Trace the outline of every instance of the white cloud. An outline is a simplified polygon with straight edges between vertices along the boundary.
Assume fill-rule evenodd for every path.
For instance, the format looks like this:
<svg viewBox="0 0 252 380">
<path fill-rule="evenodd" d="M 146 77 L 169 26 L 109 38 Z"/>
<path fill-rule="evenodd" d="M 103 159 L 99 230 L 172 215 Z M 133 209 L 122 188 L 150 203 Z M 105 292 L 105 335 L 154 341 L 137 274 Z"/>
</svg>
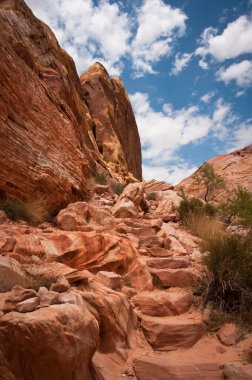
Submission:
<svg viewBox="0 0 252 380">
<path fill-rule="evenodd" d="M 243 148 L 251 144 L 252 144 L 252 124 L 242 123 L 241 124 L 237 126 L 234 130 L 232 134 L 231 140 L 229 144 L 229 151 L 233 151 L 234 150 Z"/>
<path fill-rule="evenodd" d="M 235 98 L 238 98 L 245 94 L 245 90 L 241 90 L 237 92 L 235 96 L 237 97 Z"/>
<path fill-rule="evenodd" d="M 218 80 L 223 80 L 226 84 L 233 80 L 235 80 L 237 85 L 241 87 L 248 87 L 252 85 L 252 60 L 244 60 L 240 62 L 232 64 L 227 68 L 225 69 L 221 69 L 217 74 Z"/>
<path fill-rule="evenodd" d="M 228 24 L 222 34 L 217 35 L 217 30 L 211 27 L 205 29 L 202 35 L 201 42 L 201 46 L 196 50 L 196 54 L 204 57 L 209 54 L 219 61 L 223 61 L 227 59 L 234 58 L 238 57 L 239 55 L 252 52 L 252 20 L 247 16 L 240 16 L 239 18 L 232 22 Z"/>
<path fill-rule="evenodd" d="M 35 14 L 48 24 L 53 30 L 62 47 L 66 49 L 73 58 L 79 71 L 82 72 L 96 60 L 103 61 L 111 74 L 119 74 L 122 68 L 120 61 L 129 51 L 129 40 L 131 36 L 130 25 L 130 20 L 127 13 L 121 11 L 117 3 L 110 4 L 107 0 L 100 1 L 96 7 L 92 0 L 56 0 L 52 1 L 48 0 L 41 1 L 37 0 L 27 0 L 27 4 L 31 7 Z"/>
<path fill-rule="evenodd" d="M 111 75 L 118 75 L 123 69 L 122 59 L 126 57 L 132 61 L 136 76 L 140 76 L 146 73 L 155 73 L 154 66 L 160 59 L 170 53 L 175 39 L 185 33 L 185 23 L 187 16 L 178 8 L 173 8 L 162 0 L 144 0 L 136 15 L 125 12 L 121 3 L 113 3 L 109 0 L 100 0 L 96 6 L 94 0 L 46 0 L 42 1 L 36 0 L 27 0 L 27 4 L 31 7 L 35 14 L 50 26 L 53 30 L 62 47 L 64 47 L 73 58 L 80 73 L 93 63 L 98 60 L 104 63 Z"/>
<path fill-rule="evenodd" d="M 209 92 L 207 93 L 200 98 L 204 103 L 209 103 L 209 102 L 215 94 L 214 92 Z"/>
<path fill-rule="evenodd" d="M 169 164 L 168 166 L 159 166 L 143 165 L 143 176 L 145 180 L 157 179 L 160 180 L 176 185 L 177 184 L 185 178 L 192 174 L 197 168 L 196 166 L 191 166 L 184 162 L 181 162 L 181 163 L 174 165 Z"/>
<path fill-rule="evenodd" d="M 174 60 L 172 71 L 171 69 L 171 74 L 176 75 L 178 75 L 189 63 L 191 59 L 193 54 L 187 53 L 182 53 L 184 54 L 177 53 L 175 57 L 175 62 Z"/>
</svg>

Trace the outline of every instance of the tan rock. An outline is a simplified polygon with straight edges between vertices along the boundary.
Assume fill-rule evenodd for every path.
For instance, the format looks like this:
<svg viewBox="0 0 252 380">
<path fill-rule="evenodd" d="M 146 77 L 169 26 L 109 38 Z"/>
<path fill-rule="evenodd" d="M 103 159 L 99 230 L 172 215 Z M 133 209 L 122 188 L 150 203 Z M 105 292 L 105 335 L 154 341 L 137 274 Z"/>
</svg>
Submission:
<svg viewBox="0 0 252 380">
<path fill-rule="evenodd" d="M 202 336 L 204 332 L 204 324 L 199 316 L 184 316 L 184 315 L 172 317 L 152 317 L 143 315 L 142 318 L 141 325 L 147 340 L 155 350 L 162 351 L 166 351 L 175 350 L 181 348 L 188 348 L 193 346 Z"/>
<path fill-rule="evenodd" d="M 131 299 L 133 303 L 136 307 L 138 307 L 141 312 L 146 315 L 159 317 L 168 316 L 178 315 L 187 312 L 191 305 L 193 301 L 193 296 L 188 292 L 182 289 L 177 289 L 170 291 L 161 291 L 157 290 L 150 292 L 139 293 Z"/>
<path fill-rule="evenodd" d="M 14 259 L 0 256 L 0 291 L 2 292 L 11 290 L 13 286 L 18 285 L 24 285 L 26 281 L 25 273 L 23 271 L 19 263 Z"/>
<path fill-rule="evenodd" d="M 77 203 L 70 204 L 64 209 L 60 211 L 56 218 L 57 225 L 62 229 L 68 231 L 72 231 L 77 230 L 79 226 L 86 225 L 89 211 L 89 207 L 87 203 L 85 202 L 75 202 Z"/>
<path fill-rule="evenodd" d="M 113 209 L 113 216 L 116 218 L 123 218 L 121 219 L 128 218 L 137 218 L 137 210 L 134 204 L 130 199 L 126 198 L 123 199 L 119 201 L 121 202 L 116 203 Z"/>
<path fill-rule="evenodd" d="M 162 237 L 154 236 L 150 236 L 142 238 L 141 238 L 139 243 L 141 247 L 152 248 L 162 247 L 163 245 L 163 239 Z"/>
<path fill-rule="evenodd" d="M 134 360 L 134 369 L 139 380 L 152 380 L 156 379 L 161 380 L 165 380 L 169 379 L 176 380 L 223 380 L 223 376 L 219 366 L 217 363 L 198 363 L 184 362 L 183 364 L 179 363 L 175 363 L 166 356 L 147 356 L 142 358 Z"/>
<path fill-rule="evenodd" d="M 6 314 L 0 321 L 0 332 L 1 352 L 4 359 L 3 364 L 0 368 L 0 378 L 4 378 L 4 374 L 8 378 L 24 380 L 29 379 L 67 380 L 71 379 L 75 380 L 80 379 L 87 380 L 91 380 L 90 365 L 91 359 L 98 345 L 98 325 L 95 319 L 90 313 L 83 303 L 81 307 L 80 306 L 67 304 L 61 305 L 54 305 L 47 308 L 42 308 L 30 313 L 20 313 L 14 312 Z"/>
<path fill-rule="evenodd" d="M 50 290 L 45 291 L 46 288 L 40 288 L 38 294 L 38 295 L 40 302 L 40 306 L 44 307 L 46 306 L 53 305 L 59 303 L 59 293 L 55 291 Z"/>
<path fill-rule="evenodd" d="M 200 274 L 195 269 L 191 268 L 183 268 L 179 269 L 166 269 L 152 270 L 156 277 L 157 276 L 161 283 L 164 287 L 178 287 L 191 286 L 196 285 L 200 278 Z"/>
<path fill-rule="evenodd" d="M 113 272 L 103 271 L 99 271 L 96 277 L 99 282 L 108 287 L 115 290 L 120 288 L 122 284 L 122 277 L 119 275 Z"/>
<path fill-rule="evenodd" d="M 15 309 L 20 313 L 24 313 L 31 312 L 35 310 L 39 304 L 39 298 L 37 297 L 33 297 L 35 298 L 30 298 L 16 304 L 16 308 Z"/>
<path fill-rule="evenodd" d="M 235 324 L 229 323 L 228 324 L 224 324 L 217 333 L 217 335 L 222 343 L 227 346 L 230 346 L 236 344 L 242 336 L 243 335 L 241 331 Z"/>
<path fill-rule="evenodd" d="M 16 285 L 12 288 L 11 292 L 9 292 L 7 298 L 6 296 L 5 302 L 3 306 L 3 310 L 5 313 L 8 312 L 15 310 L 17 304 L 27 299 L 36 297 L 37 295 L 36 291 L 32 289 L 26 289 L 21 286 Z"/>
<path fill-rule="evenodd" d="M 13 237 L 8 235 L 8 234 L 1 232 L 0 233 L 0 253 L 4 253 L 13 251 L 14 247 L 15 247 L 16 241 Z M 0 216 L 1 218 L 1 214 Z"/>
<path fill-rule="evenodd" d="M 165 248 L 161 247 L 157 247 L 153 248 L 147 248 L 147 250 L 151 256 L 158 257 L 168 257 L 172 256 L 172 252 Z"/>
<path fill-rule="evenodd" d="M 146 261 L 147 265 L 152 268 L 157 269 L 174 269 L 187 268 L 189 265 L 189 260 L 185 258 L 159 257 L 155 257 L 157 258 L 151 258 Z"/>
<path fill-rule="evenodd" d="M 157 237 L 166 238 L 166 234 L 161 228 L 161 230 L 157 232 Z M 167 248 L 166 246 L 165 248 Z"/>
<path fill-rule="evenodd" d="M 62 275 L 57 279 L 56 283 L 53 283 L 50 289 L 51 290 L 60 293 L 66 292 L 70 287 L 70 285 L 68 281 L 65 276 Z"/>
</svg>

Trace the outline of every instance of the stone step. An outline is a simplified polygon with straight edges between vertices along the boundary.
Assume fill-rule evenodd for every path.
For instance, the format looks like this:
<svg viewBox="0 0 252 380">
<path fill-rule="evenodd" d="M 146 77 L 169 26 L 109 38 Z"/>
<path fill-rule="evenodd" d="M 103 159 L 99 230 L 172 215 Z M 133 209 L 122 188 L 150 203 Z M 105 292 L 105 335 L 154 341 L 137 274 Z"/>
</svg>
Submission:
<svg viewBox="0 0 252 380">
<path fill-rule="evenodd" d="M 162 257 L 157 257 L 155 258 L 150 258 L 146 260 L 147 265 L 152 268 L 157 269 L 178 269 L 185 268 L 189 267 L 190 263 L 189 259 L 185 258 Z"/>
<path fill-rule="evenodd" d="M 220 367 L 218 363 L 194 363 L 190 362 L 176 363 L 167 356 L 145 356 L 134 361 L 134 369 L 138 380 L 166 380 L 170 379 L 175 380 L 224 380 L 224 376 Z"/>
<path fill-rule="evenodd" d="M 195 312 L 191 314 L 167 317 L 155 317 L 142 315 L 141 325 L 147 340 L 154 349 L 160 351 L 168 351 L 185 348 L 190 348 L 203 336 L 205 329 L 201 314 Z"/>
<path fill-rule="evenodd" d="M 151 269 L 150 271 L 153 276 L 157 278 L 158 281 L 162 287 L 176 287 L 195 286 L 199 280 L 200 280 L 201 276 L 199 272 L 196 268 L 192 268 L 188 267 L 190 268 L 170 269 Z"/>
<path fill-rule="evenodd" d="M 164 316 L 172 316 L 181 314 L 187 312 L 191 306 L 193 301 L 193 297 L 191 293 L 184 289 L 178 288 L 172 288 L 166 291 L 156 290 L 149 292 L 143 292 L 139 293 L 135 296 L 131 300 L 134 306 L 142 313 L 146 315 L 153 316 L 163 317 Z"/>
</svg>

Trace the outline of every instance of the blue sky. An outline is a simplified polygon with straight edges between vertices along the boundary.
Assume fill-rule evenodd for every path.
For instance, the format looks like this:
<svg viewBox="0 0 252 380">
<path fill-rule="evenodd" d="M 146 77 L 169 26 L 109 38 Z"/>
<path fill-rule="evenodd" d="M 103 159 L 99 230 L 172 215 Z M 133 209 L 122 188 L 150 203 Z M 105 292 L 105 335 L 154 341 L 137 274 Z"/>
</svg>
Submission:
<svg viewBox="0 0 252 380">
<path fill-rule="evenodd" d="M 61 44 L 73 58 L 80 74 L 96 61 L 102 62 L 111 76 L 120 75 L 130 96 L 138 125 L 142 144 L 144 179 L 158 178 L 175 184 L 191 173 L 203 162 L 214 156 L 252 144 L 252 0 L 215 0 L 211 1 L 195 0 L 100 0 L 44 0 L 26 0 L 28 4 L 36 15 L 50 26 Z"/>
</svg>

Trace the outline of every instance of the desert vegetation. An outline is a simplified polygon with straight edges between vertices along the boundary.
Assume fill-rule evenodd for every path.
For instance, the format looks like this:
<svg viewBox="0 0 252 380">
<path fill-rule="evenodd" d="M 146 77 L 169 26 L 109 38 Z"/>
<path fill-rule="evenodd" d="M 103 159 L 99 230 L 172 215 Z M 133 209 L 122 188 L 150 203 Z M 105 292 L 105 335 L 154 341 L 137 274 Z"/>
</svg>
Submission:
<svg viewBox="0 0 252 380">
<path fill-rule="evenodd" d="M 26 202 L 11 200 L 2 200 L 0 203 L 0 210 L 5 211 L 8 217 L 13 220 L 17 220 L 21 219 L 35 224 L 43 222 L 47 220 L 49 216 L 46 200 L 42 196 Z"/>
<path fill-rule="evenodd" d="M 201 247 L 203 262 L 206 266 L 208 270 L 208 277 L 203 279 L 202 292 L 205 304 L 210 303 L 214 309 L 210 323 L 214 326 L 220 320 L 226 321 L 233 318 L 241 320 L 244 322 L 251 322 L 252 302 L 252 234 L 251 230 L 252 224 L 252 196 L 246 189 L 239 187 L 228 194 L 227 201 L 217 207 L 210 202 L 209 200 L 216 189 L 225 186 L 220 176 L 217 176 L 213 168 L 208 163 L 200 177 L 198 173 L 197 182 L 201 180 L 206 189 L 205 198 L 205 202 L 195 197 L 189 198 L 182 188 L 181 192 L 182 200 L 177 210 L 183 225 L 195 235 L 202 239 L 201 243 Z M 248 227 L 246 233 L 242 235 L 229 232 L 227 228 L 231 222 L 240 225 Z"/>
</svg>

